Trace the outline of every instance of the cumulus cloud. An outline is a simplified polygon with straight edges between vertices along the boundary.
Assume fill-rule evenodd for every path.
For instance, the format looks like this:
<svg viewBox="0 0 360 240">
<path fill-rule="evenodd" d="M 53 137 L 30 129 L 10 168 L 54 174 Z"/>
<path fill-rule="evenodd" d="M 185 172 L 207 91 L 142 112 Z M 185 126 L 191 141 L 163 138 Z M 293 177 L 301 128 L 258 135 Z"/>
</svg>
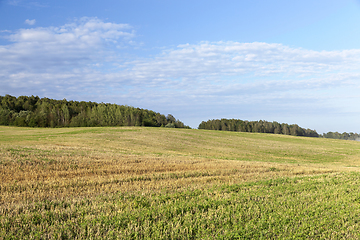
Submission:
<svg viewBox="0 0 360 240">
<path fill-rule="evenodd" d="M 0 65 L 3 67 L 1 73 L 8 76 L 12 76 L 12 74 L 27 73 L 37 73 L 41 74 L 45 72 L 58 73 L 63 73 L 65 70 L 70 71 L 77 67 L 82 68 L 86 67 L 89 62 L 101 59 L 104 49 L 107 44 L 111 44 L 116 45 L 125 43 L 131 40 L 134 36 L 134 32 L 130 25 L 124 24 L 106 23 L 96 18 L 82 18 L 75 22 L 58 27 L 20 29 L 14 33 L 5 37 L 12 44 L 0 46 Z"/>
<path fill-rule="evenodd" d="M 32 25 L 33 25 L 37 22 L 36 21 L 35 19 L 31 20 L 27 19 L 25 20 L 25 24 Z"/>
</svg>

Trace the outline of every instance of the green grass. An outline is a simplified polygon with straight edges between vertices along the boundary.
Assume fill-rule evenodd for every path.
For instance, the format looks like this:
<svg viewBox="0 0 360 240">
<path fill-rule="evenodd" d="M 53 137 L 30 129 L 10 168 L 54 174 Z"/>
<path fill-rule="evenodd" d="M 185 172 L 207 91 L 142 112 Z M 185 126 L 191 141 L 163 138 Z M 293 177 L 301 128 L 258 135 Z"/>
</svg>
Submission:
<svg viewBox="0 0 360 240">
<path fill-rule="evenodd" d="M 179 129 L 128 127 L 114 128 L 67 128 L 49 129 L 0 127 L 0 239 L 301 239 L 360 239 L 360 142 L 266 134 Z"/>
<path fill-rule="evenodd" d="M 163 192 L 155 194 L 132 194 L 122 193 L 96 197 L 91 199 L 81 199 L 61 201 L 46 201 L 9 208 L 1 213 L 0 222 L 1 235 L 6 239 L 49 238 L 72 239 L 76 238 L 91 239 L 257 239 L 288 238 L 303 239 L 307 238 L 328 239 L 355 239 L 360 237 L 360 195 L 358 191 L 360 178 L 360 173 L 335 174 L 314 177 L 284 178 L 240 184 L 219 186 L 208 189 L 187 190 L 178 192 Z"/>
<path fill-rule="evenodd" d="M 70 142 L 72 146 L 85 147 L 92 145 L 97 145 L 96 150 L 113 151 L 122 151 L 128 153 L 144 155 L 150 154 L 199 157 L 247 161 L 259 161 L 285 163 L 317 163 L 324 164 L 331 163 L 343 165 L 347 161 L 354 166 L 360 166 L 360 142 L 328 139 L 299 137 L 269 134 L 216 131 L 160 128 L 114 128 L 110 127 L 88 128 L 62 128 L 54 129 L 22 128 L 0 127 L 0 143 L 5 146 L 12 147 L 12 144 L 21 145 L 34 144 L 47 142 L 47 144 L 65 144 Z"/>
</svg>

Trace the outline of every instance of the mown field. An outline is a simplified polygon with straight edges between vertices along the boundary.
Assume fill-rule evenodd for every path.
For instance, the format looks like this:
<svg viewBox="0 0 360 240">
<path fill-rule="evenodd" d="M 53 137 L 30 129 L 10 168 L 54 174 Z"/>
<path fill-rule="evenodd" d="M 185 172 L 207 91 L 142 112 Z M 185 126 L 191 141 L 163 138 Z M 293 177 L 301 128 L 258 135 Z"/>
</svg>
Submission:
<svg viewBox="0 0 360 240">
<path fill-rule="evenodd" d="M 6 127 L 0 126 L 0 239 L 217 239 L 322 238 L 327 239 L 360 238 L 360 142 L 328 139 L 297 137 L 281 135 L 198 130 L 136 127 L 72 128 L 47 129 Z"/>
</svg>

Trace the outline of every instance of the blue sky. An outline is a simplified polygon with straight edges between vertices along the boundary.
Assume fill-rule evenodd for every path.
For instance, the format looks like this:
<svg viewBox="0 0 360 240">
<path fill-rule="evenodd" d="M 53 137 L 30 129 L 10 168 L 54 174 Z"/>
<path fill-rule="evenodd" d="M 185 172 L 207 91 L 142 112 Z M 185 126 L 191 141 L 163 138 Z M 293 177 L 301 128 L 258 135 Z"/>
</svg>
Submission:
<svg viewBox="0 0 360 240">
<path fill-rule="evenodd" d="M 251 1 L 239 0 L 191 0 L 123 0 L 82 1 L 56 0 L 31 1 L 19 0 L 0 0 L 0 95 L 36 95 L 49 98 L 114 103 L 149 109 L 166 114 L 170 113 L 195 129 L 202 120 L 225 118 L 233 118 L 245 120 L 261 120 L 296 123 L 305 128 L 315 129 L 320 133 L 331 131 L 360 132 L 360 22 L 360 2 L 353 0 L 284 1 L 255 0 Z"/>
</svg>

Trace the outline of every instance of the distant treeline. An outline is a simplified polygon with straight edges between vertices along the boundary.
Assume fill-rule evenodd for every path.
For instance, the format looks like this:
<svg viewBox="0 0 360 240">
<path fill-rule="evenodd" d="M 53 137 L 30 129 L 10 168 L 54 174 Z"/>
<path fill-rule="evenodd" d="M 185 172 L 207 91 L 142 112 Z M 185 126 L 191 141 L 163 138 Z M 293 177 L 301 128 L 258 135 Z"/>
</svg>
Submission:
<svg viewBox="0 0 360 240">
<path fill-rule="evenodd" d="M 359 141 L 360 139 L 360 134 L 351 132 L 349 133 L 345 132 L 341 133 L 337 132 L 328 132 L 323 134 L 322 137 L 327 138 L 339 139 L 350 140 L 355 140 Z"/>
<path fill-rule="evenodd" d="M 216 130 L 231 131 L 245 132 L 268 133 L 288 135 L 298 136 L 315 137 L 319 137 L 340 139 L 351 140 L 358 140 L 360 137 L 360 135 L 356 133 L 347 133 L 329 132 L 322 135 L 317 133 L 315 130 L 307 129 L 299 127 L 297 124 L 292 124 L 290 125 L 285 123 L 271 122 L 261 120 L 259 121 L 245 121 L 237 119 L 217 119 L 213 120 L 209 120 L 206 122 L 204 121 L 200 123 L 198 129 Z"/>
<path fill-rule="evenodd" d="M 150 110 L 114 104 L 79 101 L 56 100 L 47 98 L 40 98 L 37 96 L 20 96 L 17 98 L 10 95 L 0 96 L 0 125 L 6 125 L 28 127 L 81 127 L 104 126 L 145 126 L 158 127 L 189 128 L 180 121 L 175 119 L 172 115 L 165 116 Z"/>
<path fill-rule="evenodd" d="M 202 121 L 197 129 L 219 130 L 228 131 L 251 132 L 260 133 L 268 133 L 290 135 L 297 136 L 318 137 L 320 136 L 315 130 L 307 129 L 302 128 L 295 124 L 289 125 L 285 123 L 272 122 L 262 121 L 264 120 L 256 121 L 245 121 L 237 119 L 222 119 L 220 120 L 217 119 L 213 120 L 209 120 L 206 122 Z"/>
</svg>

